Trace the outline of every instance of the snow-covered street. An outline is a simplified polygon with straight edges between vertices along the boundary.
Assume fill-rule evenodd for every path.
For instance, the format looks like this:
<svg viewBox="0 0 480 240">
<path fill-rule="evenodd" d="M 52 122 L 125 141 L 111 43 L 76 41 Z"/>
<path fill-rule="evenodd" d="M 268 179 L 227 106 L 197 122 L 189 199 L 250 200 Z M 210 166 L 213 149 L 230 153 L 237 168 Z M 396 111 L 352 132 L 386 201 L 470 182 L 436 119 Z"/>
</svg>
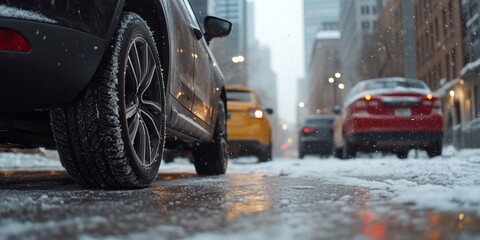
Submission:
<svg viewBox="0 0 480 240">
<path fill-rule="evenodd" d="M 442 157 L 428 159 L 421 151 L 416 158 L 411 151 L 408 159 L 400 160 L 394 156 L 373 155 L 345 161 L 333 158 L 321 159 L 311 156 L 303 160 L 278 158 L 270 162 L 257 164 L 255 158 L 245 158 L 230 160 L 227 176 L 209 177 L 196 177 L 194 166 L 185 159 L 178 159 L 173 163 L 161 165 L 158 180 L 148 189 L 129 191 L 84 190 L 71 182 L 52 152 L 33 155 L 6 153 L 0 154 L 0 239 L 19 238 L 55 238 L 63 235 L 83 239 L 101 238 L 164 239 L 292 239 L 321 239 L 325 238 L 346 239 L 424 238 L 433 239 L 480 239 L 480 150 L 457 150 L 446 148 Z M 44 174 L 31 174 L 32 171 Z"/>
</svg>

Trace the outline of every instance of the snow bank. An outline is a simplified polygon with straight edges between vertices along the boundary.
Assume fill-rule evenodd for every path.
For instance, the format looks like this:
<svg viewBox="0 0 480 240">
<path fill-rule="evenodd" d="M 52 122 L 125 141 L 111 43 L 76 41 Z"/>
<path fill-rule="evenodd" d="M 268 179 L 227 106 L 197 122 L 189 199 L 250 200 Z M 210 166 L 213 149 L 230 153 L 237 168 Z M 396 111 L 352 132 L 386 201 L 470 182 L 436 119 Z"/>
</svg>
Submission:
<svg viewBox="0 0 480 240">
<path fill-rule="evenodd" d="M 40 149 L 38 154 L 11 153 L 0 153 L 0 170 L 11 169 L 41 169 L 45 168 L 52 169 L 63 169 L 58 159 L 58 153 L 55 151 L 51 151 Z"/>
<path fill-rule="evenodd" d="M 294 178 L 315 178 L 320 179 L 328 183 L 358 187 L 370 190 L 370 194 L 374 194 L 379 197 L 387 197 L 393 203 L 408 205 L 415 209 L 431 209 L 447 212 L 468 212 L 480 216 L 480 165 L 480 150 L 466 150 L 458 151 L 452 148 L 446 148 L 443 152 L 443 157 L 428 159 L 425 152 L 419 152 L 418 158 L 414 158 L 415 153 L 411 151 L 408 159 L 400 160 L 394 156 L 360 156 L 360 158 L 344 161 L 333 158 L 323 159 L 308 157 L 304 160 L 296 159 L 277 159 L 271 162 L 257 164 L 255 158 L 245 158 L 231 161 L 228 168 L 228 174 L 259 174 L 267 176 L 280 176 Z M 195 172 L 194 167 L 186 161 L 177 161 L 172 164 L 163 164 L 160 171 L 173 172 L 177 170 Z"/>
</svg>

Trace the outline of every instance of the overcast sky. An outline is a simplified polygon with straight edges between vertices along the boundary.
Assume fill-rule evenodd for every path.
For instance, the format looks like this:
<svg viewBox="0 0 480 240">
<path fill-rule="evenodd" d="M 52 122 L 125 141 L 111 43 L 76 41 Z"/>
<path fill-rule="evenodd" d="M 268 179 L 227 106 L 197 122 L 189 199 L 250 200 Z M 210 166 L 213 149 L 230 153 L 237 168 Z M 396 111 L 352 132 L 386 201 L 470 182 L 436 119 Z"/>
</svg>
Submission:
<svg viewBox="0 0 480 240">
<path fill-rule="evenodd" d="M 252 0 L 255 4 L 255 31 L 256 37 L 262 44 L 270 47 L 272 54 L 272 66 L 277 75 L 278 95 L 278 110 L 275 111 L 279 114 L 280 119 L 292 123 L 296 122 L 297 92 L 297 85 L 298 79 L 304 76 L 304 61 L 303 54 L 304 50 L 303 41 L 303 13 L 302 0 Z"/>
</svg>

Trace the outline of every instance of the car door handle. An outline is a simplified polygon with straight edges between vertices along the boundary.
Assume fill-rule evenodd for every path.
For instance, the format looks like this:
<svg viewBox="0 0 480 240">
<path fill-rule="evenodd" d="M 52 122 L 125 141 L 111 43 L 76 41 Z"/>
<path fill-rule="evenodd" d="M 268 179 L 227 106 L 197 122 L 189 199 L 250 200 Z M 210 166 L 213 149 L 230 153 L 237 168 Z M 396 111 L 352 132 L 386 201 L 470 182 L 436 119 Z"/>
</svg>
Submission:
<svg viewBox="0 0 480 240">
<path fill-rule="evenodd" d="M 192 26 L 190 27 L 193 34 L 196 38 L 198 40 L 199 40 L 203 37 L 203 33 L 202 32 L 199 28 Z"/>
</svg>

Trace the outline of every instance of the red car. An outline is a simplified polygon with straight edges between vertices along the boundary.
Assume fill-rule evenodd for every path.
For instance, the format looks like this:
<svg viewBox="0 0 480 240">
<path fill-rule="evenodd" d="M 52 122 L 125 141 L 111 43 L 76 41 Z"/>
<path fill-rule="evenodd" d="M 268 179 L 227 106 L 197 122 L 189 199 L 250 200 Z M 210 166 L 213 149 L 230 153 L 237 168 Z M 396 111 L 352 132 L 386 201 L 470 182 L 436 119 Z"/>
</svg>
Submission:
<svg viewBox="0 0 480 240">
<path fill-rule="evenodd" d="M 440 100 L 432 94 L 427 85 L 420 80 L 400 78 L 382 78 L 363 81 L 356 84 L 347 96 L 341 114 L 334 125 L 334 140 L 335 156 L 343 158 L 355 157 L 357 152 L 388 152 L 396 154 L 400 158 L 406 158 L 410 149 L 422 149 L 427 151 L 429 157 L 441 156 L 443 132 L 441 107 Z"/>
</svg>

